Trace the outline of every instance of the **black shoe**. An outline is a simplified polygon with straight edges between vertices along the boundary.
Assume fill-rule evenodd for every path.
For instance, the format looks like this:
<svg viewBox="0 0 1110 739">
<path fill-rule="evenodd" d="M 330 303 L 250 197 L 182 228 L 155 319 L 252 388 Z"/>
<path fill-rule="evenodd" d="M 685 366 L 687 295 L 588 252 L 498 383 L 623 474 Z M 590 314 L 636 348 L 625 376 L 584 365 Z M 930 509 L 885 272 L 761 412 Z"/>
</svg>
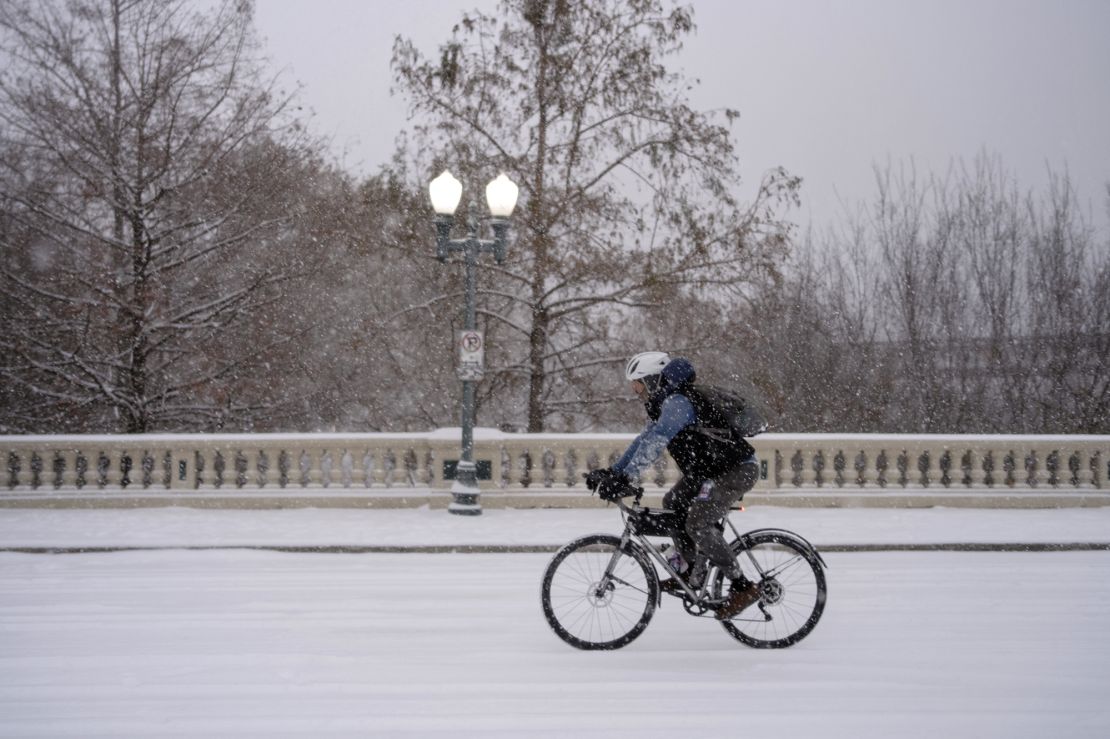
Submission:
<svg viewBox="0 0 1110 739">
<path fill-rule="evenodd" d="M 717 620 L 727 620 L 734 617 L 755 603 L 759 601 L 761 593 L 758 583 L 747 581 L 734 581 L 729 597 L 717 610 L 716 615 Z"/>
</svg>

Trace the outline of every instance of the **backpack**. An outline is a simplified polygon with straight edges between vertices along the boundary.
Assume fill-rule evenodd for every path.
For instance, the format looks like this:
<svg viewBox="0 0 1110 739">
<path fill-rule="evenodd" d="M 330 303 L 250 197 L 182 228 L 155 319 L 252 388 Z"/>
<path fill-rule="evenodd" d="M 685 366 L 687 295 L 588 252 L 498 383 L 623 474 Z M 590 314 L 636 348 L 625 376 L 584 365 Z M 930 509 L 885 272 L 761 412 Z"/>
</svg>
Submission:
<svg viewBox="0 0 1110 739">
<path fill-rule="evenodd" d="M 699 396 L 705 406 L 707 427 L 699 421 L 699 431 L 718 438 L 718 433 L 725 430 L 718 427 L 723 423 L 734 440 L 755 436 L 766 431 L 768 425 L 766 419 L 757 407 L 734 390 L 718 386 L 696 385 L 691 389 Z M 704 409 L 698 408 L 699 412 Z"/>
</svg>

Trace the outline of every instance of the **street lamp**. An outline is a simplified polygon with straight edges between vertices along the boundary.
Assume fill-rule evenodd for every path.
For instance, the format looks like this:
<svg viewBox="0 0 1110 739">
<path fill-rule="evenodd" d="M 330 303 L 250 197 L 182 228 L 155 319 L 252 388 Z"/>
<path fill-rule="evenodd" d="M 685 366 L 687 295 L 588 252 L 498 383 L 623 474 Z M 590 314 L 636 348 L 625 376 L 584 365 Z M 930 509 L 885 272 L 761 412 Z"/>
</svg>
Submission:
<svg viewBox="0 0 1110 739">
<path fill-rule="evenodd" d="M 430 197 L 436 214 L 436 257 L 444 263 L 453 252 L 462 252 L 465 264 L 465 313 L 464 330 L 459 339 L 460 357 L 472 361 L 460 361 L 459 374 L 463 387 L 461 457 L 457 465 L 455 481 L 452 488 L 453 500 L 447 509 L 452 513 L 464 515 L 481 515 L 476 467 L 473 457 L 474 384 L 482 378 L 484 371 L 484 342 L 482 334 L 476 331 L 475 308 L 476 277 L 475 272 L 479 255 L 484 252 L 492 252 L 498 265 L 504 261 L 508 221 L 516 204 L 519 188 L 502 173 L 486 186 L 486 196 L 494 240 L 478 239 L 479 219 L 476 206 L 470 204 L 467 222 L 468 233 L 465 239 L 451 239 L 450 234 L 454 221 L 454 215 L 462 196 L 462 184 L 446 170 L 429 184 Z"/>
</svg>

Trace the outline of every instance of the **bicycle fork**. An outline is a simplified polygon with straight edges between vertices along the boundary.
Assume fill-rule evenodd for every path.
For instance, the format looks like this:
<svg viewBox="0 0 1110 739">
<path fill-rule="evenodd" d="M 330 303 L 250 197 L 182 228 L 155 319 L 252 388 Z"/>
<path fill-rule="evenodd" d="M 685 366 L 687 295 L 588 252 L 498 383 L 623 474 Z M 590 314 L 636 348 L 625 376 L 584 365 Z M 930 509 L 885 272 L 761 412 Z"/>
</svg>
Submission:
<svg viewBox="0 0 1110 739">
<path fill-rule="evenodd" d="M 628 546 L 630 542 L 630 533 L 626 527 L 617 547 L 611 556 L 609 561 L 596 585 L 594 597 L 600 600 L 613 588 L 612 581 L 631 587 L 633 586 L 614 574 L 620 557 L 628 554 Z"/>
</svg>

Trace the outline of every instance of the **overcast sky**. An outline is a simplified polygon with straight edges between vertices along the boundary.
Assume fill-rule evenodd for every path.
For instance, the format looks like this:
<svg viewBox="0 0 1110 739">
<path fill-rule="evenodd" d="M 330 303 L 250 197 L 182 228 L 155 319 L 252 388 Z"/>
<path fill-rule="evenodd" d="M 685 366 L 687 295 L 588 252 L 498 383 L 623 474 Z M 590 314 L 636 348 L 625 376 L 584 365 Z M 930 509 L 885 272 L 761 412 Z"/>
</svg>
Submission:
<svg viewBox="0 0 1110 739">
<path fill-rule="evenodd" d="M 698 29 L 674 64 L 691 77 L 702 80 L 691 101 L 699 108 L 735 108 L 742 116 L 733 129 L 749 196 L 764 170 L 779 164 L 804 178 L 803 207 L 795 219 L 821 226 L 840 216 L 843 208 L 873 194 L 873 164 L 914 161 L 919 172 L 943 172 L 954 158 L 969 160 L 980 150 L 998 154 L 1023 186 L 1039 188 L 1046 182 L 1046 167 L 1067 168 L 1099 226 L 1107 224 L 1105 185 L 1110 179 L 1110 0 L 693 0 Z M 495 0 L 257 0 L 256 24 L 274 68 L 302 86 L 301 100 L 315 112 L 314 129 L 332 140 L 335 153 L 352 171 L 368 174 L 389 160 L 396 135 L 406 126 L 405 102 L 391 95 L 390 57 L 394 35 L 409 36 L 426 55 L 433 55 L 465 9 L 495 10 Z"/>
</svg>

